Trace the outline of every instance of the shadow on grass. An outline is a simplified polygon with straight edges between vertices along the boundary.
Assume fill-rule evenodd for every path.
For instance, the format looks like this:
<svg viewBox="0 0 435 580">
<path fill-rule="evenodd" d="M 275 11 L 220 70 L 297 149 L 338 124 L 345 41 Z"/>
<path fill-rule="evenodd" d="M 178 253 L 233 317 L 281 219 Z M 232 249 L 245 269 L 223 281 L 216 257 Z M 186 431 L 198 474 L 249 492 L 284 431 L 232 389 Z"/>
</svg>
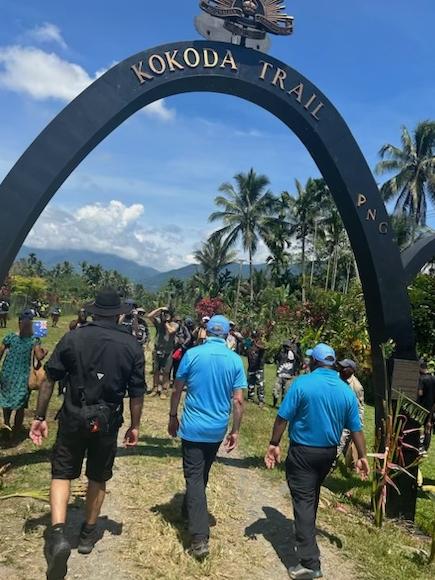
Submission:
<svg viewBox="0 0 435 580">
<path fill-rule="evenodd" d="M 0 456 L 0 460 L 2 464 L 12 463 L 11 464 L 13 468 L 36 464 L 50 462 L 51 450 L 50 448 L 39 448 L 34 451 L 22 453 Z"/>
<path fill-rule="evenodd" d="M 152 512 L 161 515 L 165 521 L 171 525 L 176 530 L 177 536 L 184 549 L 187 549 L 190 545 L 190 535 L 188 529 L 188 522 L 187 513 L 184 507 L 184 503 L 185 493 L 177 493 L 168 503 L 157 505 L 151 508 Z M 215 517 L 209 513 L 209 523 L 210 527 L 214 527 L 217 523 Z"/>
<path fill-rule="evenodd" d="M 84 500 L 76 497 L 75 501 L 68 506 L 67 524 L 65 530 L 65 534 L 73 550 L 78 548 L 81 526 L 85 519 L 85 504 Z M 29 518 L 25 523 L 23 528 L 25 533 L 31 533 L 41 527 L 43 528 L 44 548 L 44 555 L 47 561 L 49 556 L 50 536 L 51 521 L 50 520 L 50 513 L 46 513 L 41 516 L 34 518 Z M 103 538 L 106 532 L 112 535 L 117 536 L 122 535 L 123 528 L 123 524 L 110 519 L 106 516 L 102 516 L 98 518 L 97 527 L 97 543 Z"/>
<path fill-rule="evenodd" d="M 174 446 L 172 440 L 168 438 L 162 438 L 142 437 L 137 448 L 129 448 L 119 447 L 117 454 L 118 457 L 134 456 L 135 455 L 162 458 L 168 457 L 181 458 L 180 448 Z M 35 448 L 35 450 L 22 453 L 3 455 L 0 456 L 0 465 L 4 465 L 10 463 L 12 469 L 19 468 L 25 466 L 43 463 L 49 463 L 51 456 L 51 448 Z"/>
<path fill-rule="evenodd" d="M 22 443 L 28 439 L 28 429 L 23 428 L 18 431 L 14 431 L 10 432 L 3 428 L 0 432 L 0 449 L 4 450 L 13 449 L 19 447 Z"/>
<path fill-rule="evenodd" d="M 257 535 L 262 535 L 272 546 L 280 560 L 287 569 L 298 564 L 299 560 L 295 551 L 296 545 L 296 541 L 294 529 L 294 521 L 289 519 L 277 509 L 263 505 L 263 510 L 265 517 L 258 520 L 245 529 L 245 535 L 252 540 L 257 540 Z M 341 549 L 343 545 L 339 537 L 318 528 L 316 531 L 317 535 L 323 536 L 332 544 Z"/>
<path fill-rule="evenodd" d="M 233 457 L 229 455 L 226 455 L 217 457 L 217 462 L 226 466 L 239 468 L 244 469 L 255 468 L 259 468 L 264 466 L 264 458 L 257 456 L 253 456 L 242 458 Z"/>
<path fill-rule="evenodd" d="M 262 535 L 272 546 L 280 560 L 287 569 L 298 564 L 299 561 L 295 553 L 295 548 L 294 523 L 279 511 L 271 507 L 263 506 L 263 510 L 265 517 L 258 520 L 245 529 L 245 535 L 251 540 L 257 540 L 257 536 Z"/>
<path fill-rule="evenodd" d="M 125 447 L 118 448 L 117 457 L 134 456 L 144 456 L 162 458 L 172 457 L 177 458 L 181 458 L 181 451 L 179 447 L 174 445 L 172 439 L 168 438 L 156 438 L 144 436 L 140 438 L 138 447 L 132 448 L 123 448 Z"/>
<path fill-rule="evenodd" d="M 190 537 L 187 529 L 186 520 L 183 516 L 183 510 L 184 494 L 178 493 L 167 503 L 157 505 L 151 508 L 151 512 L 161 515 L 161 517 L 175 529 L 178 539 L 185 550 L 190 546 Z"/>
<path fill-rule="evenodd" d="M 370 482 L 361 480 L 355 473 L 348 470 L 344 464 L 340 461 L 337 467 L 340 477 L 335 477 L 333 472 L 327 477 L 323 485 L 325 487 L 335 494 L 339 495 L 343 495 L 347 494 L 353 490 L 360 489 L 366 489 L 369 497 L 347 496 L 347 499 L 353 504 L 366 509 L 370 503 Z"/>
<path fill-rule="evenodd" d="M 263 456 L 257 456 L 253 455 L 248 457 L 242 458 L 233 457 L 227 455 L 223 456 L 217 456 L 217 462 L 224 465 L 237 468 L 244 469 L 253 469 L 251 468 L 259 469 L 265 472 L 271 473 L 266 469 Z M 281 474 L 285 473 L 285 462 L 281 462 L 276 468 L 273 472 L 274 475 Z"/>
</svg>

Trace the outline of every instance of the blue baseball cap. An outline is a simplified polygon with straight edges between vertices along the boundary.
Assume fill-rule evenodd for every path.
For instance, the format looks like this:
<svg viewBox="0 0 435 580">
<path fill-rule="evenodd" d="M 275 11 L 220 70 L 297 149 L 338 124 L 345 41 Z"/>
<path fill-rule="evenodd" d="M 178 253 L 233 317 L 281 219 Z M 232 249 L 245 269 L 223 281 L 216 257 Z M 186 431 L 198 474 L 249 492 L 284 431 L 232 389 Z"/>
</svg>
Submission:
<svg viewBox="0 0 435 580">
<path fill-rule="evenodd" d="M 224 337 L 228 335 L 230 331 L 230 325 L 229 320 L 225 317 L 221 315 L 216 315 L 211 318 L 207 324 L 207 332 L 212 335 L 220 337 Z"/>
<path fill-rule="evenodd" d="M 320 343 L 312 349 L 306 350 L 306 355 L 312 358 L 317 361 L 329 366 L 333 366 L 336 361 L 336 355 L 334 349 L 328 345 L 323 343 Z"/>
</svg>

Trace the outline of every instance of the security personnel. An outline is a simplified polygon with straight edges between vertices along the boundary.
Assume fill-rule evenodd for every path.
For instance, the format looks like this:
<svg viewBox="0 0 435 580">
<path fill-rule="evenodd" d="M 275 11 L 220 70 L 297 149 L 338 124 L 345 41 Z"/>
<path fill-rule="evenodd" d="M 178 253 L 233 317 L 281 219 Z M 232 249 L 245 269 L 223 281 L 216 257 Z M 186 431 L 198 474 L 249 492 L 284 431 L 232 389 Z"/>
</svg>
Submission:
<svg viewBox="0 0 435 580">
<path fill-rule="evenodd" d="M 366 453 L 366 446 L 356 396 L 340 377 L 335 369 L 336 359 L 335 351 L 328 345 L 320 343 L 313 349 L 307 350 L 306 355 L 310 357 L 311 373 L 296 379 L 287 394 L 280 408 L 274 425 L 272 437 L 265 459 L 266 466 L 271 470 L 281 461 L 280 441 L 288 423 L 290 444 L 286 464 L 286 475 L 293 502 L 296 538 L 296 553 L 300 562 L 288 570 L 290 578 L 294 580 L 310 580 L 323 577 L 320 564 L 320 554 L 316 539 L 316 520 L 321 487 L 335 460 L 338 446 L 344 427 L 349 430 L 358 452 L 357 470 L 365 479 L 370 471 Z"/>
<path fill-rule="evenodd" d="M 94 317 L 92 322 L 65 335 L 57 346 L 45 367 L 47 378 L 42 385 L 39 393 L 36 416 L 31 428 L 30 437 L 37 446 L 48 436 L 46 415 L 55 382 L 63 379 L 69 374 L 69 386 L 65 394 L 65 402 L 59 414 L 59 428 L 52 456 L 51 511 L 52 524 L 47 576 L 48 580 L 58 580 L 66 576 L 71 547 L 64 534 L 70 490 L 70 482 L 80 476 L 85 455 L 87 455 L 86 475 L 89 479 L 86 508 L 86 520 L 82 527 L 78 549 L 79 553 L 90 554 L 97 540 L 97 520 L 106 494 L 106 482 L 111 479 L 113 465 L 117 449 L 118 432 L 123 422 L 123 399 L 127 391 L 130 399 L 131 424 L 123 440 L 126 446 L 137 446 L 145 386 L 143 349 L 135 337 L 118 323 L 120 315 L 125 314 L 131 307 L 121 303 L 117 291 L 106 288 L 97 295 L 95 302 L 86 306 L 86 311 Z"/>
</svg>

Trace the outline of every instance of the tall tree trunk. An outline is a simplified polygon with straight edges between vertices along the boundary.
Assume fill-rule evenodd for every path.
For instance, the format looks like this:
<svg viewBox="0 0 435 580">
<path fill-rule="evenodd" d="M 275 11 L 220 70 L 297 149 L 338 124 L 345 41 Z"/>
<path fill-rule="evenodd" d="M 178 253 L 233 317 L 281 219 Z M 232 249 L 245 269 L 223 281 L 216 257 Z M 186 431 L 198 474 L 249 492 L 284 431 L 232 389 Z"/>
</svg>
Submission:
<svg viewBox="0 0 435 580">
<path fill-rule="evenodd" d="M 334 249 L 333 271 L 332 275 L 331 286 L 331 291 L 335 291 L 337 275 L 338 265 L 338 246 L 336 245 Z"/>
<path fill-rule="evenodd" d="M 250 300 L 251 304 L 253 303 L 254 299 L 254 291 L 253 270 L 253 265 L 252 250 L 250 247 L 249 252 L 249 260 L 250 280 Z"/>
<path fill-rule="evenodd" d="M 332 258 L 331 254 L 329 254 L 328 259 L 326 277 L 325 286 L 325 290 L 328 290 L 329 284 L 329 279 L 331 266 L 331 262 Z"/>
<path fill-rule="evenodd" d="M 360 282 L 360 278 L 359 271 L 357 263 L 355 256 L 354 254 L 353 256 L 353 260 L 355 272 L 356 277 L 358 281 L 359 282 Z"/>
<path fill-rule="evenodd" d="M 315 221 L 315 226 L 313 244 L 313 258 L 311 264 L 310 286 L 310 289 L 313 285 L 314 273 L 314 267 L 317 261 L 317 256 L 316 247 L 317 237 L 318 223 L 319 222 Z"/>
<path fill-rule="evenodd" d="M 305 261 L 306 243 L 305 234 L 302 238 L 302 247 L 301 268 L 301 272 L 302 276 L 301 280 L 302 292 L 302 303 L 305 304 L 306 302 L 305 273 Z"/>
<path fill-rule="evenodd" d="M 237 285 L 237 289 L 235 305 L 234 316 L 234 320 L 237 321 L 240 296 L 241 284 L 242 278 L 242 274 L 243 262 L 244 261 L 240 260 L 240 265 L 238 281 Z"/>
<path fill-rule="evenodd" d="M 347 267 L 347 271 L 346 282 L 344 292 L 346 294 L 348 294 L 349 289 L 350 279 L 351 269 L 352 263 L 353 262 L 349 261 Z"/>
</svg>

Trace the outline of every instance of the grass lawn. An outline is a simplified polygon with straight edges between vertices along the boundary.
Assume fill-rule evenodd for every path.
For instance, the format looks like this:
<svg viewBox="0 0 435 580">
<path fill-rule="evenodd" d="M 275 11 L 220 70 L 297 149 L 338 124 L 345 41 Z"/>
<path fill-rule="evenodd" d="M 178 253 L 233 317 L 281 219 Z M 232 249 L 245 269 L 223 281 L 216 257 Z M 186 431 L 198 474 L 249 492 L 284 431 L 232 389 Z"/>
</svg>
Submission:
<svg viewBox="0 0 435 580">
<path fill-rule="evenodd" d="M 401 579 L 417 578 L 422 580 L 432 577 L 421 550 L 429 551 L 429 541 L 402 526 L 387 522 L 382 530 L 377 530 L 373 525 L 369 507 L 370 495 L 370 485 L 346 474 L 344 469 L 338 469 L 327 481 L 325 486 L 330 489 L 324 493 L 319 518 L 321 527 L 333 535 L 343 554 L 363 565 L 367 571 L 364 577 L 382 580 L 386 577 Z M 24 437 L 17 447 L 8 448 L 4 441 L 0 441 L 0 464 L 12 462 L 14 467 L 6 476 L 7 484 L 0 493 L 7 494 L 25 490 L 46 488 L 50 478 L 49 455 L 56 429 L 54 417 L 61 400 L 53 396 L 48 417 L 50 426 L 50 437 L 40 449 L 36 449 L 31 442 Z M 253 404 L 248 404 L 241 435 L 242 454 L 247 459 L 243 462 L 253 468 L 258 468 L 265 479 L 264 486 L 282 484 L 284 480 L 283 466 L 270 473 L 263 466 L 263 458 L 277 411 L 272 408 L 272 389 L 275 379 L 275 368 L 270 364 L 266 369 L 266 382 L 267 406 L 262 410 Z M 423 532 L 429 533 L 435 516 L 433 503 L 422 495 L 418 498 L 416 523 Z M 67 330 L 70 316 L 61 320 L 58 330 L 49 328 L 49 335 L 43 344 L 52 351 L 54 346 Z M 421 468 L 427 484 L 435 481 L 435 447 L 432 447 L 431 453 Z M 373 446 L 374 424 L 374 409 L 367 406 L 365 427 L 369 447 Z M 33 393 L 26 419 L 27 424 L 33 415 L 36 401 Z M 11 330 L 16 330 L 16 323 L 10 323 Z M 0 339 L 7 333 L 1 329 Z"/>
</svg>

